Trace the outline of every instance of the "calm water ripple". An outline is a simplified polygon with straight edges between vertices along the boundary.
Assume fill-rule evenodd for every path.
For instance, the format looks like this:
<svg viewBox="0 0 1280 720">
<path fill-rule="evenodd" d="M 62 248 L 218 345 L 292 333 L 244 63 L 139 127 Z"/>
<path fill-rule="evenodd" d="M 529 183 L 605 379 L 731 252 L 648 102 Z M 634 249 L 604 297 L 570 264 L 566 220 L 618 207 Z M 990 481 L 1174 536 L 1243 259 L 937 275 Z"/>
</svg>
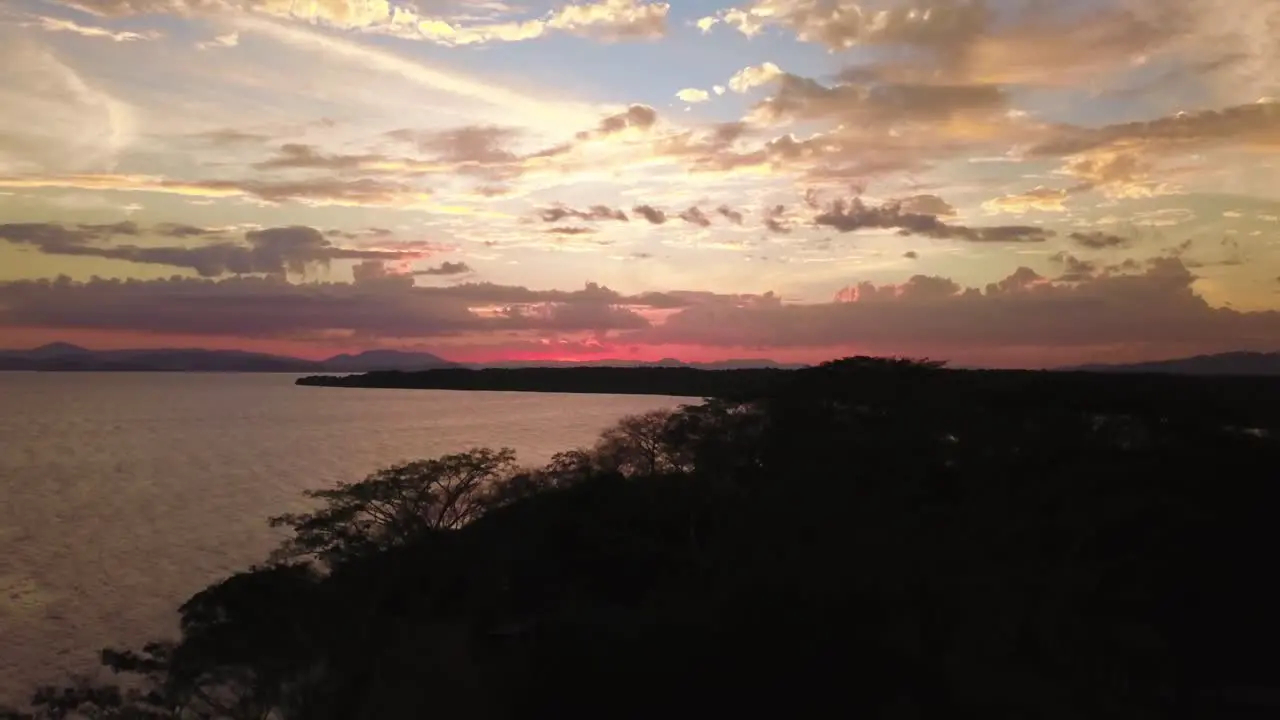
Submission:
<svg viewBox="0 0 1280 720">
<path fill-rule="evenodd" d="M 585 444 L 622 415 L 681 404 L 688 399 L 624 396 L 335 389 L 294 387 L 294 376 L 266 375 L 0 373 L 0 703 L 21 701 L 33 683 L 60 680 L 66 672 L 94 671 L 97 650 L 106 645 L 127 644 L 175 632 L 177 605 L 210 582 L 263 559 L 280 537 L 264 523 L 268 516 L 307 508 L 301 491 L 361 478 L 380 465 L 482 446 L 512 446 L 524 463 L 540 463 L 557 451 Z"/>
</svg>

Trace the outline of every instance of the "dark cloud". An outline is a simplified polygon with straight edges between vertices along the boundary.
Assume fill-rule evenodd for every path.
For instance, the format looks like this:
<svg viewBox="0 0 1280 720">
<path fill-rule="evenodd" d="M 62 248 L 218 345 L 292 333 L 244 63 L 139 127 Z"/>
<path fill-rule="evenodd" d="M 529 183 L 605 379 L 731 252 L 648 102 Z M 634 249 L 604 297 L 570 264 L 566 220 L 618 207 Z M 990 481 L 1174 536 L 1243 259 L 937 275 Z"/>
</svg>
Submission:
<svg viewBox="0 0 1280 720">
<path fill-rule="evenodd" d="M 837 200 L 812 219 L 816 225 L 830 227 L 842 233 L 866 229 L 897 229 L 901 235 L 915 235 L 939 239 L 951 239 L 979 243 L 1034 243 L 1043 242 L 1054 235 L 1054 231 L 1032 226 L 997 226 L 976 228 L 947 224 L 934 215 L 903 211 L 901 202 L 889 202 L 878 207 L 867 204 L 856 196 L 850 200 Z"/>
<path fill-rule="evenodd" d="M 568 226 L 564 227 L 555 227 L 545 230 L 547 233 L 563 235 L 578 235 L 593 234 L 597 232 L 595 228 L 580 226 Z"/>
<path fill-rule="evenodd" d="M 941 217 L 946 216 L 952 216 L 956 215 L 956 209 L 949 203 L 937 195 L 927 194 L 922 194 L 903 198 L 897 201 L 901 211 L 908 213 L 928 214 Z"/>
<path fill-rule="evenodd" d="M 649 205 L 639 205 L 633 208 L 632 212 L 637 215 L 643 218 L 652 224 L 659 225 L 666 223 L 668 218 L 666 213 Z"/>
<path fill-rule="evenodd" d="M 290 201 L 320 204 L 398 206 L 415 200 L 430 193 L 408 183 L 367 177 L 348 179 L 332 177 L 319 177 L 303 180 L 275 181 L 237 180 L 212 180 L 190 181 L 165 180 L 133 186 L 123 183 L 119 189 L 136 189 L 146 191 L 164 191 L 197 196 L 246 196 L 277 204 Z"/>
<path fill-rule="evenodd" d="M 561 206 L 556 206 L 539 210 L 538 214 L 544 222 L 557 222 L 567 218 L 572 218 L 591 221 L 612 220 L 626 222 L 630 220 L 625 212 L 620 209 L 616 209 L 601 205 L 595 205 L 584 211 Z"/>
<path fill-rule="evenodd" d="M 1089 232 L 1072 232 L 1068 237 L 1081 247 L 1095 250 L 1099 249 L 1118 248 L 1127 247 L 1130 242 L 1128 238 L 1099 231 L 1091 231 Z"/>
<path fill-rule="evenodd" d="M 1155 144 L 1192 145 L 1225 140 L 1245 142 L 1252 141 L 1274 146 L 1280 143 L 1280 102 L 1270 101 L 1163 117 L 1155 120 L 1110 125 L 1099 128 L 1062 128 L 1054 138 L 1036 144 L 1029 153 L 1034 156 L 1066 156 L 1111 146 L 1130 147 Z"/>
<path fill-rule="evenodd" d="M 204 277 L 215 277 L 231 274 L 305 274 L 314 267 L 324 267 L 334 260 L 408 260 L 422 257 L 427 253 L 423 248 L 387 249 L 352 248 L 335 246 L 314 228 L 303 226 L 279 227 L 246 232 L 243 244 L 223 241 L 193 246 L 142 246 L 131 244 L 100 244 L 115 233 L 111 229 L 120 226 L 79 226 L 76 230 L 46 223 L 0 225 L 0 238 L 12 243 L 33 246 L 44 254 L 100 258 L 189 269 Z"/>
<path fill-rule="evenodd" d="M 428 153 L 443 161 L 462 163 L 503 163 L 515 161 L 518 156 L 506 148 L 507 144 L 519 138 L 521 132 L 514 128 L 486 125 L 482 126 L 465 126 L 442 131 L 421 131 L 406 129 L 395 130 L 387 133 L 388 138 L 412 144 L 419 152 Z"/>
<path fill-rule="evenodd" d="M 414 272 L 415 275 L 432 276 L 450 276 L 473 273 L 473 269 L 466 262 L 454 262 L 446 261 L 437 266 Z"/>
<path fill-rule="evenodd" d="M 0 225 L 0 238 L 14 244 L 34 246 L 47 253 L 56 254 L 65 249 L 79 247 L 92 240 L 98 239 L 100 234 L 82 229 L 69 229 L 57 224 L 43 223 L 10 223 Z"/>
<path fill-rule="evenodd" d="M 766 209 L 764 213 L 766 229 L 777 234 L 789 234 L 792 230 L 789 220 L 786 218 L 787 210 L 784 205 L 779 204 Z"/>
<path fill-rule="evenodd" d="M 679 213 L 678 217 L 688 223 L 697 225 L 701 227 L 707 227 L 711 225 L 711 220 L 701 209 L 695 206 L 687 209 Z"/>
<path fill-rule="evenodd" d="M 419 338 L 508 331 L 557 332 L 604 332 L 647 328 L 648 322 L 633 309 L 639 302 L 593 283 L 578 291 L 537 291 L 522 287 L 475 283 L 443 287 L 415 287 L 411 276 L 391 271 L 381 262 L 370 261 L 356 264 L 357 283 L 290 283 L 279 277 L 239 277 L 220 280 L 174 279 L 148 281 L 95 279 L 85 283 L 66 279 L 0 282 L 0 327 L 33 327 L 95 329 L 191 335 L 222 335 L 258 338 L 302 338 L 340 331 L 368 338 Z"/>
<path fill-rule="evenodd" d="M 1064 282 L 1079 282 L 1093 278 L 1100 271 L 1097 263 L 1080 259 L 1066 252 L 1060 252 L 1050 257 L 1052 262 L 1063 266 L 1063 272 L 1057 279 Z"/>
<path fill-rule="evenodd" d="M 740 225 L 743 223 L 744 217 L 742 213 L 727 206 L 723 205 L 716 209 L 718 213 L 736 225 Z"/>
<path fill-rule="evenodd" d="M 903 258 L 913 260 L 919 259 L 919 254 L 915 251 L 908 251 L 903 254 Z"/>
<path fill-rule="evenodd" d="M 1115 356 L 1120 348 L 1151 357 L 1240 349 L 1275 349 L 1280 332 L 1280 312 L 1243 312 L 1211 306 L 1191 289 L 1195 278 L 1179 259 L 1158 258 L 1148 261 L 1142 273 L 1082 275 L 1078 282 L 1054 282 L 1025 267 L 984 288 L 965 288 L 947 278 L 918 275 L 899 285 L 858 284 L 838 292 L 833 303 L 791 304 L 769 295 L 745 299 L 718 298 L 683 309 L 650 329 L 620 339 L 637 343 L 712 345 L 722 347 L 856 347 L 865 352 L 915 354 L 979 362 L 1000 362 L 1001 353 L 1034 358 L 1046 365 L 1060 364 L 1087 352 Z"/>
<path fill-rule="evenodd" d="M 263 143 L 271 139 L 270 135 L 228 128 L 194 133 L 188 136 L 194 139 L 199 140 L 216 147 L 223 147 L 244 144 L 256 144 Z"/>
<path fill-rule="evenodd" d="M 861 4 L 846 0 L 830 0 L 822 3 L 804 2 L 777 3 L 757 2 L 748 6 L 748 12 L 723 13 L 723 20 L 745 33 L 757 33 L 759 24 L 766 22 L 779 24 L 792 30 L 799 40 L 821 44 L 832 50 L 844 50 L 857 45 L 904 45 L 922 49 L 939 50 L 957 47 L 987 31 L 996 17 L 986 2 L 956 2 L 949 0 L 936 0 L 888 8 L 878 13 L 866 11 Z M 759 6 L 771 10 L 766 14 L 749 13 Z"/>
<path fill-rule="evenodd" d="M 917 275 L 900 284 L 859 283 L 840 290 L 829 303 L 797 304 L 775 295 L 725 295 L 686 291 L 627 296 L 594 283 L 576 291 L 544 291 L 485 283 L 467 283 L 445 287 L 416 287 L 378 263 L 361 263 L 362 283 L 290 283 L 279 277 L 237 277 L 219 281 L 188 279 L 74 282 L 68 279 L 0 282 L 0 327 L 74 328 L 199 335 L 306 339 L 341 332 L 364 338 L 422 338 L 511 331 L 616 333 L 617 344 L 670 344 L 741 348 L 859 348 L 860 352 L 924 355 L 966 362 L 1003 362 L 1001 358 L 1053 366 L 1092 354 L 1166 356 L 1233 349 L 1276 349 L 1280 312 L 1248 312 L 1212 307 L 1192 289 L 1196 278 L 1180 259 L 1167 257 L 1123 264 L 1125 273 L 1064 257 L 1054 258 L 1071 280 L 1045 278 L 1026 267 L 982 288 L 964 287 L 947 277 Z M 660 322 L 648 322 L 639 311 L 646 308 L 676 310 Z"/>
<path fill-rule="evenodd" d="M 577 134 L 578 140 L 586 140 L 592 137 L 602 137 L 619 133 L 629 128 L 647 130 L 656 124 L 658 116 L 655 109 L 647 105 L 633 104 L 626 111 L 603 118 L 594 131 L 584 131 Z"/>
<path fill-rule="evenodd" d="M 827 86 L 812 79 L 784 73 L 776 81 L 776 93 L 756 106 L 757 113 L 772 121 L 785 120 L 809 121 L 818 120 L 869 123 L 937 122 L 970 112 L 990 114 L 1003 110 L 1007 105 L 1007 96 L 999 86 L 984 84 L 903 84 L 883 83 L 879 84 L 843 83 Z"/>
<path fill-rule="evenodd" d="M 118 223 L 106 224 L 82 224 L 76 225 L 79 229 L 93 233 L 103 235 L 122 235 L 135 236 L 139 234 L 140 230 L 139 226 L 135 222 L 129 221 L 123 221 Z"/>
<path fill-rule="evenodd" d="M 203 237 L 220 234 L 220 230 L 199 227 L 187 224 L 177 223 L 162 223 L 152 227 L 151 232 L 165 237 L 178 238 L 182 238 Z"/>
<path fill-rule="evenodd" d="M 264 161 L 253 164 L 254 169 L 264 170 L 283 169 L 313 169 L 335 171 L 357 170 L 372 163 L 388 161 L 386 156 L 374 154 L 343 155 L 333 154 L 325 154 L 312 145 L 293 143 L 281 145 L 276 156 Z"/>
</svg>

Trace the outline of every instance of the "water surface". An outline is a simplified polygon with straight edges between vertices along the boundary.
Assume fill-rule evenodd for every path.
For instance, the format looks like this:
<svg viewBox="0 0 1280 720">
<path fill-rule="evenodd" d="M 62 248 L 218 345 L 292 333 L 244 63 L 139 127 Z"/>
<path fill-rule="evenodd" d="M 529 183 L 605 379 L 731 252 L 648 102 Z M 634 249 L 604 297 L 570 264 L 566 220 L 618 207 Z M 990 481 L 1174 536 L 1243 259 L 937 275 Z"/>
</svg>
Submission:
<svg viewBox="0 0 1280 720">
<path fill-rule="evenodd" d="M 265 558 L 280 536 L 264 523 L 269 515 L 306 509 L 302 491 L 362 478 L 378 466 L 480 446 L 514 447 L 523 463 L 543 462 L 557 451 L 586 444 L 622 415 L 681 404 L 688 399 L 633 396 L 313 388 L 295 386 L 288 375 L 104 373 L 0 373 L 0 704 L 22 700 L 32 683 L 58 680 L 67 672 L 93 670 L 97 650 L 106 645 L 134 643 L 175 632 L 177 605 L 210 582 Z"/>
</svg>

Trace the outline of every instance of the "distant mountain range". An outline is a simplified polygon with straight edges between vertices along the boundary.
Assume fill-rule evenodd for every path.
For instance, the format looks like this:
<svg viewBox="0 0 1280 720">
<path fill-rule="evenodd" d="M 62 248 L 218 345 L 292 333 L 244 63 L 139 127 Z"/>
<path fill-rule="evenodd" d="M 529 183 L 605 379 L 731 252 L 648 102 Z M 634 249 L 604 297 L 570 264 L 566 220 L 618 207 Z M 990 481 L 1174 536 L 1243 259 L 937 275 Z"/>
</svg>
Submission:
<svg viewBox="0 0 1280 720">
<path fill-rule="evenodd" d="M 730 360 L 707 363 L 685 363 L 672 359 L 649 362 L 618 360 L 598 360 L 579 363 L 560 361 L 516 361 L 487 364 L 462 364 L 449 361 L 429 353 L 391 350 L 374 350 L 356 354 L 344 354 L 318 361 L 284 356 L 228 350 L 180 349 L 92 350 L 66 343 L 53 343 L 30 350 L 0 350 L 0 371 L 119 371 L 338 373 L 358 373 L 395 370 L 410 371 L 457 367 L 557 367 L 590 366 L 639 367 L 652 366 L 726 369 L 768 367 L 798 368 L 802 365 L 785 365 L 766 360 Z"/>
<path fill-rule="evenodd" d="M 426 353 L 379 350 L 353 355 L 340 355 L 321 361 L 316 361 L 284 356 L 228 350 L 182 349 L 148 349 L 96 351 L 65 343 L 54 343 L 30 350 L 0 351 L 0 370 L 57 371 L 155 371 L 200 372 L 354 373 L 387 370 L 419 370 L 459 366 L 436 356 Z"/>
<path fill-rule="evenodd" d="M 805 365 L 780 363 L 765 359 L 737 359 L 700 363 L 687 363 L 669 358 L 656 361 L 605 359 L 579 362 L 567 361 L 512 361 L 477 364 L 455 363 L 429 353 L 392 350 L 373 350 L 356 354 L 344 354 L 318 361 L 285 356 L 230 350 L 180 349 L 92 350 L 66 343 L 54 343 L 29 350 L 0 350 L 0 371 L 154 371 L 194 372 L 358 373 L 395 370 L 414 371 L 441 368 L 610 367 L 687 367 L 712 370 L 763 368 L 798 369 Z M 1150 373 L 1200 375 L 1236 375 L 1267 376 L 1280 375 L 1280 353 L 1234 352 L 1228 353 L 1132 364 L 1094 364 L 1058 369 L 1063 370 L 1114 373 Z"/>
<path fill-rule="evenodd" d="M 1101 364 L 1087 365 L 1064 369 L 1082 371 L 1116 373 L 1149 373 L 1220 376 L 1228 375 L 1243 376 L 1267 376 L 1280 375 L 1280 353 L 1240 352 L 1226 353 L 1150 362 L 1111 365 Z"/>
</svg>

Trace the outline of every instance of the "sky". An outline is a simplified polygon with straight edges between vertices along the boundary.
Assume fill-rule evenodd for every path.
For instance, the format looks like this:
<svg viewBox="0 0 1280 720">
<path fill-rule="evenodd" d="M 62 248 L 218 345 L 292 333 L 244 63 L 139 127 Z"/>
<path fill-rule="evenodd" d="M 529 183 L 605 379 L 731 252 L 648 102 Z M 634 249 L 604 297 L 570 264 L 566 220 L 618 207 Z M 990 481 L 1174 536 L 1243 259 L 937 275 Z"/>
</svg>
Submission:
<svg viewBox="0 0 1280 720">
<path fill-rule="evenodd" d="M 0 348 L 68 341 L 95 348 L 176 347 L 237 348 L 312 357 L 376 348 L 424 350 L 458 361 L 761 358 L 804 363 L 857 354 L 927 357 L 966 366 L 1025 367 L 1146 360 L 1234 350 L 1280 351 L 1280 28 L 1280 0 L 673 0 L 525 0 L 7 0 L 0 4 L 0 316 Z"/>
</svg>

